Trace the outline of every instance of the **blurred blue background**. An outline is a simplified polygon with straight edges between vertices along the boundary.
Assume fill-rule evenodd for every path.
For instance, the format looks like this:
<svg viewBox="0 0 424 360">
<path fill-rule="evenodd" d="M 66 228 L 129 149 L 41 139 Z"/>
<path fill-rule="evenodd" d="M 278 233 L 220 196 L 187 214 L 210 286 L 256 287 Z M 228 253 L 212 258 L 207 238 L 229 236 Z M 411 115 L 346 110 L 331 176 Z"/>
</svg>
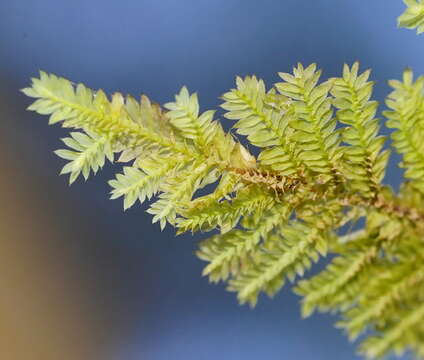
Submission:
<svg viewBox="0 0 424 360">
<path fill-rule="evenodd" d="M 277 81 L 277 71 L 288 71 L 299 61 L 305 63 L 318 62 L 326 77 L 340 75 L 342 63 L 360 60 L 363 68 L 373 68 L 377 99 L 382 100 L 389 90 L 386 79 L 400 77 L 404 67 L 412 66 L 417 73 L 424 73 L 424 40 L 411 31 L 396 29 L 396 18 L 404 8 L 400 0 L 353 1 L 243 0 L 208 1 L 204 0 L 135 0 L 131 1 L 81 0 L 66 1 L 42 0 L 1 0 L 0 5 L 0 166 L 0 226 L 1 236 L 0 269 L 2 281 L 0 293 L 0 360 L 64 360 L 259 359 L 346 360 L 355 359 L 354 346 L 333 326 L 334 318 L 322 314 L 301 321 L 297 298 L 286 287 L 273 301 L 263 297 L 255 310 L 238 305 L 234 295 L 224 291 L 224 287 L 211 285 L 200 275 L 203 264 L 192 255 L 200 238 L 187 235 L 176 237 L 171 229 L 161 232 L 157 224 L 153 225 L 144 207 L 137 206 L 123 213 L 121 201 L 109 201 L 107 181 L 114 174 L 110 165 L 96 178 L 67 187 L 67 178 L 56 175 L 64 163 L 51 152 L 60 147 L 64 131 L 58 127 L 48 127 L 46 118 L 24 111 L 30 100 L 17 91 L 29 84 L 29 79 L 42 69 L 108 92 L 120 91 L 137 95 L 143 92 L 159 103 L 168 102 L 183 84 L 198 92 L 203 110 L 220 104 L 218 97 L 233 85 L 235 75 L 255 74 L 271 83 Z M 393 160 L 385 181 L 396 186 L 402 176 Z"/>
</svg>

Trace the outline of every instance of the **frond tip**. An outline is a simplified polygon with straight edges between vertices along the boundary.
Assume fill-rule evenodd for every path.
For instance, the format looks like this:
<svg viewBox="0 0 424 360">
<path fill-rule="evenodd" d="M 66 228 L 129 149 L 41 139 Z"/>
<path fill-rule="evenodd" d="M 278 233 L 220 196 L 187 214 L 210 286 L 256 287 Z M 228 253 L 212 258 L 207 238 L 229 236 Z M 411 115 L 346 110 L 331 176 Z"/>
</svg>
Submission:
<svg viewBox="0 0 424 360">
<path fill-rule="evenodd" d="M 410 29 L 417 29 L 417 33 L 420 34 L 424 32 L 424 0 L 404 0 L 404 2 L 407 7 L 403 13 L 398 17 L 398 26 Z"/>
<path fill-rule="evenodd" d="M 170 111 L 166 115 L 170 118 L 170 123 L 180 132 L 183 137 L 194 140 L 197 145 L 203 148 L 213 139 L 216 129 L 216 125 L 213 121 L 214 111 L 209 110 L 199 115 L 199 106 L 197 94 L 192 94 L 190 95 L 187 88 L 183 87 L 180 92 L 175 98 L 175 102 L 171 102 L 164 105 L 164 107 Z"/>
<path fill-rule="evenodd" d="M 90 135 L 79 132 L 72 132 L 70 137 L 61 140 L 71 149 L 56 150 L 55 154 L 62 158 L 71 161 L 63 167 L 61 174 L 70 174 L 69 181 L 71 185 L 81 173 L 86 180 L 89 176 L 91 170 L 95 175 L 99 169 L 103 167 L 106 158 L 111 162 L 113 162 L 113 152 L 112 147 L 107 136 L 99 136 L 94 133 L 90 133 Z"/>
<path fill-rule="evenodd" d="M 166 174 L 170 169 L 170 164 L 165 164 L 165 165 L 154 168 L 153 167 L 141 169 L 131 166 L 123 167 L 124 174 L 117 174 L 115 181 L 110 179 L 109 184 L 113 189 L 111 192 L 111 199 L 115 199 L 124 196 L 124 209 L 127 209 L 135 203 L 137 199 L 142 203 L 147 199 L 149 200 L 159 191 L 159 187 Z"/>
</svg>

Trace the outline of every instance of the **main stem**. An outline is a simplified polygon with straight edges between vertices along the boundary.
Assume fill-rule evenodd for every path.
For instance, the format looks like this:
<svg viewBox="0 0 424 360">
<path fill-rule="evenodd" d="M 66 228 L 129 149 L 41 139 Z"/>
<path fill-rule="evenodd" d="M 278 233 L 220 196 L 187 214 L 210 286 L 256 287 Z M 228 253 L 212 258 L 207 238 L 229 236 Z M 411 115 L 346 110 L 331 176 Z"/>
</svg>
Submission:
<svg viewBox="0 0 424 360">
<path fill-rule="evenodd" d="M 414 207 L 404 205 L 400 197 L 393 194 L 389 199 L 383 195 L 383 188 L 382 185 L 375 187 L 375 192 L 371 198 L 364 197 L 359 194 L 349 194 L 346 190 L 339 193 L 334 192 L 331 197 L 331 192 L 325 191 L 326 196 L 330 195 L 331 198 L 339 198 L 342 205 L 349 207 L 362 207 L 365 209 L 374 209 L 384 213 L 389 216 L 410 221 L 415 227 L 424 229 L 424 212 Z M 302 176 L 286 177 L 271 172 L 258 169 L 245 169 L 231 168 L 227 170 L 240 176 L 243 182 L 250 183 L 260 184 L 268 188 L 274 192 L 279 192 L 283 195 L 288 193 L 295 194 L 299 184 L 309 186 L 309 191 L 310 197 L 303 200 L 319 200 L 318 189 L 322 184 L 308 184 L 307 180 Z"/>
</svg>

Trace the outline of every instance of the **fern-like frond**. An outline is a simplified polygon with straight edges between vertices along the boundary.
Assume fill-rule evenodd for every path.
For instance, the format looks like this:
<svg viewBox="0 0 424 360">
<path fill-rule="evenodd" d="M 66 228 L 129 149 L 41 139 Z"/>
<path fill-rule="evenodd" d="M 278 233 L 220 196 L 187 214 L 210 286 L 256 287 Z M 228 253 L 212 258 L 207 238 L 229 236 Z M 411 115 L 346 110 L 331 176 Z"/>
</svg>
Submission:
<svg viewBox="0 0 424 360">
<path fill-rule="evenodd" d="M 333 116 L 333 112 L 329 95 L 332 83 L 328 81 L 318 84 L 321 75 L 321 71 L 316 69 L 316 65 L 313 64 L 305 68 L 299 63 L 297 67 L 293 69 L 293 75 L 286 73 L 278 73 L 284 81 L 276 84 L 275 85 L 278 91 L 283 95 L 291 99 L 293 103 L 295 115 L 294 119 L 289 123 L 290 127 L 296 131 L 292 138 L 296 143 L 299 150 L 301 150 L 299 157 L 312 171 L 334 177 L 339 169 L 339 160 L 342 155 L 342 152 L 339 146 L 340 140 L 339 132 L 336 128 L 336 120 Z"/>
<path fill-rule="evenodd" d="M 153 215 L 153 223 L 159 221 L 162 229 L 165 227 L 166 222 L 175 225 L 177 214 L 185 202 L 189 201 L 197 190 L 199 189 L 203 179 L 207 176 L 211 169 L 211 165 L 206 163 L 201 163 L 194 161 L 181 171 L 174 176 L 167 179 L 167 181 L 162 185 L 161 190 L 163 191 L 156 202 L 151 205 L 147 212 Z"/>
<path fill-rule="evenodd" d="M 166 178 L 167 173 L 173 168 L 172 164 L 167 163 L 158 165 L 152 163 L 150 167 L 145 166 L 141 169 L 134 166 L 128 166 L 123 168 L 123 174 L 117 174 L 116 179 L 109 181 L 109 185 L 114 189 L 111 192 L 111 199 L 115 199 L 124 196 L 124 209 L 127 209 L 135 203 L 137 199 L 142 203 L 147 199 L 149 200 L 158 193 L 161 184 Z"/>
<path fill-rule="evenodd" d="M 214 211 L 213 209 L 225 200 L 232 200 L 237 191 L 243 186 L 240 182 L 239 177 L 229 172 L 225 171 L 219 180 L 214 192 L 207 195 L 201 196 L 192 201 L 184 212 L 186 217 L 180 220 L 178 224 L 179 232 L 184 232 L 189 230 L 194 231 L 195 228 L 202 229 L 204 224 L 202 218 L 207 221 L 208 214 L 210 209 Z"/>
<path fill-rule="evenodd" d="M 63 149 L 54 151 L 61 158 L 71 161 L 63 167 L 61 174 L 70 174 L 69 181 L 71 185 L 81 173 L 86 180 L 88 178 L 91 170 L 95 174 L 98 170 L 104 166 L 106 157 L 111 162 L 113 162 L 113 149 L 107 136 L 99 136 L 91 132 L 90 135 L 78 132 L 72 132 L 70 137 L 61 140 L 71 149 Z"/>
<path fill-rule="evenodd" d="M 375 116 L 377 111 L 378 105 L 377 101 L 370 101 L 373 89 L 373 82 L 368 81 L 370 71 L 366 71 L 358 75 L 359 63 L 355 62 L 350 69 L 345 63 L 343 71 L 343 77 L 333 79 L 333 86 L 330 93 L 334 96 L 334 106 L 339 109 L 337 112 L 337 119 L 342 123 L 348 125 L 343 130 L 342 137 L 344 142 L 351 146 L 345 147 L 343 156 L 346 163 L 344 164 L 343 171 L 344 175 L 350 180 L 350 184 L 354 191 L 358 191 L 364 196 L 373 196 L 379 183 L 383 179 L 389 153 L 387 150 L 382 153 L 385 137 L 378 135 L 380 126 L 378 120 Z"/>
<path fill-rule="evenodd" d="M 424 32 L 424 0 L 404 0 L 404 2 L 407 7 L 403 13 L 398 17 L 398 26 L 410 29 L 417 29 L 417 33 L 419 34 Z"/>
<path fill-rule="evenodd" d="M 131 108 L 134 103 L 133 98 L 126 103 L 123 95 L 115 93 L 110 102 L 102 90 L 95 92 L 79 83 L 75 88 L 69 80 L 41 72 L 39 79 L 33 78 L 32 87 L 23 89 L 24 94 L 38 99 L 28 109 L 44 115 L 50 115 L 50 124 L 62 122 L 63 126 L 91 131 L 101 136 L 107 136 L 113 144 L 121 143 L 128 147 L 142 146 L 146 150 L 156 150 L 186 154 L 187 156 L 191 153 L 183 143 L 178 142 L 167 133 L 159 133 L 152 129 L 144 126 L 138 122 L 134 121 L 127 108 Z"/>
<path fill-rule="evenodd" d="M 183 87 L 180 92 L 175 98 L 175 102 L 171 102 L 164 105 L 166 109 L 170 110 L 167 114 L 170 120 L 170 122 L 179 132 L 184 138 L 191 139 L 203 149 L 212 139 L 216 130 L 216 125 L 213 121 L 214 111 L 207 111 L 200 115 L 199 114 L 199 106 L 197 94 L 192 94 L 190 95 L 186 87 Z"/>
<path fill-rule="evenodd" d="M 374 277 L 367 279 L 369 283 L 358 296 L 359 298 L 359 304 L 343 313 L 343 321 L 338 322 L 338 326 L 344 328 L 348 333 L 351 338 L 355 338 L 367 329 L 372 328 L 372 323 L 376 326 L 380 327 L 387 317 L 398 312 L 398 307 L 409 302 L 407 298 L 411 289 L 415 289 L 424 285 L 424 269 L 422 266 L 422 260 L 411 254 L 408 261 L 395 264 L 388 264 L 384 267 L 380 266 Z"/>
<path fill-rule="evenodd" d="M 255 166 L 256 160 L 242 145 L 237 143 L 231 135 L 225 133 L 220 125 L 213 120 L 213 112 L 209 111 L 199 115 L 199 106 L 196 94 L 190 95 L 184 87 L 173 103 L 167 103 L 169 112 L 164 113 L 159 105 L 152 103 L 144 94 L 139 102 L 130 96 L 125 98 L 119 93 L 114 94 L 110 102 L 102 91 L 93 91 L 81 84 L 75 86 L 68 80 L 41 72 L 39 79 L 33 79 L 32 87 L 24 89 L 23 93 L 38 99 L 28 108 L 42 114 L 50 114 L 50 124 L 61 122 L 63 126 L 80 129 L 88 134 L 73 133 L 71 138 L 63 140 L 72 150 L 60 150 L 56 154 L 72 161 L 61 171 L 65 173 L 71 172 L 71 182 L 82 172 L 86 178 L 90 171 L 96 172 L 104 163 L 105 156 L 111 160 L 113 152 L 122 152 L 118 160 L 123 162 L 134 161 L 133 166 L 125 168 L 123 173 L 109 183 L 113 187 L 112 198 L 124 196 L 124 208 L 130 207 L 137 199 L 143 201 L 159 193 L 159 199 L 147 210 L 154 215 L 153 222 L 160 221 L 162 229 L 166 222 L 175 223 L 180 211 L 188 207 L 195 192 L 209 184 L 213 183 L 231 168 L 247 168 Z M 213 189 L 211 196 L 219 198 Z M 236 179 L 241 177 L 233 174 Z"/>
<path fill-rule="evenodd" d="M 248 257 L 257 249 L 261 241 L 266 242 L 275 228 L 286 221 L 290 213 L 290 207 L 280 205 L 263 213 L 256 222 L 256 226 L 250 227 L 243 229 L 234 229 L 225 233 L 213 236 L 201 242 L 198 250 L 196 254 L 201 259 L 210 263 L 203 269 L 203 275 L 208 275 L 211 282 L 217 282 L 221 280 L 226 280 L 231 276 L 237 275 L 252 260 Z"/>
<path fill-rule="evenodd" d="M 319 253 L 316 249 L 316 243 L 327 240 L 325 234 L 312 230 L 300 223 L 292 223 L 286 226 L 282 226 L 278 235 L 279 241 L 273 241 L 263 247 L 260 253 L 255 255 L 254 262 L 245 270 L 229 281 L 228 289 L 237 293 L 238 298 L 241 304 L 248 302 L 252 307 L 256 304 L 259 293 L 263 291 L 272 297 L 284 284 L 286 278 L 293 281 L 297 275 L 302 276 L 306 269 L 310 268 L 313 261 L 317 261 L 319 257 Z"/>
<path fill-rule="evenodd" d="M 224 232 L 234 228 L 242 217 L 254 213 L 259 213 L 271 207 L 274 201 L 269 195 L 269 192 L 260 187 L 254 185 L 250 185 L 239 190 L 234 198 L 228 199 L 221 201 L 208 198 L 204 199 L 200 198 L 190 204 L 190 208 L 183 213 L 184 219 L 178 223 L 179 232 L 189 231 L 210 230 L 215 228 L 219 228 Z"/>
<path fill-rule="evenodd" d="M 392 134 L 393 143 L 398 152 L 403 155 L 403 160 L 401 166 L 406 169 L 405 176 L 413 181 L 414 185 L 422 191 L 424 191 L 424 143 L 422 140 L 424 136 L 424 114 L 423 110 L 424 108 L 424 77 L 419 77 L 415 82 L 413 79 L 413 72 L 408 68 L 403 75 L 403 82 L 395 80 L 388 82 L 394 90 L 388 97 L 386 103 L 390 110 L 383 113 L 388 120 L 386 125 L 390 128 L 396 129 Z"/>
<path fill-rule="evenodd" d="M 405 307 L 397 309 L 396 319 L 383 329 L 379 329 L 379 335 L 373 336 L 366 339 L 360 346 L 360 352 L 368 358 L 373 359 L 380 358 L 394 351 L 397 355 L 401 355 L 408 350 L 415 350 L 421 357 L 423 353 L 422 342 L 424 335 L 424 329 L 421 327 L 424 320 L 424 302 L 421 302 L 412 307 Z"/>
<path fill-rule="evenodd" d="M 290 134 L 290 129 L 287 128 L 288 122 L 292 115 L 289 104 L 280 99 L 278 110 L 267 104 L 267 94 L 263 80 L 258 79 L 254 76 L 250 77 L 248 76 L 243 79 L 239 77 L 236 78 L 237 89 L 233 89 L 223 95 L 224 102 L 221 106 L 228 111 L 224 116 L 228 119 L 237 121 L 234 126 L 239 134 L 246 135 L 249 141 L 254 145 L 262 148 L 266 148 L 259 157 L 262 164 L 285 175 L 290 175 L 299 171 L 302 163 L 296 159 L 296 150 L 287 139 Z"/>
<path fill-rule="evenodd" d="M 322 311 L 327 311 L 336 309 L 340 306 L 346 306 L 349 302 L 352 293 L 356 294 L 355 291 L 351 291 L 348 287 L 352 287 L 352 283 L 360 276 L 365 273 L 365 268 L 377 258 L 379 248 L 376 246 L 359 246 L 355 244 L 354 246 L 349 246 L 344 255 L 335 257 L 329 265 L 322 272 L 307 280 L 303 280 L 298 283 L 296 289 L 296 293 L 303 296 L 302 303 L 302 313 L 305 317 L 311 315 L 316 308 Z M 353 290 L 357 290 L 354 283 Z"/>
</svg>

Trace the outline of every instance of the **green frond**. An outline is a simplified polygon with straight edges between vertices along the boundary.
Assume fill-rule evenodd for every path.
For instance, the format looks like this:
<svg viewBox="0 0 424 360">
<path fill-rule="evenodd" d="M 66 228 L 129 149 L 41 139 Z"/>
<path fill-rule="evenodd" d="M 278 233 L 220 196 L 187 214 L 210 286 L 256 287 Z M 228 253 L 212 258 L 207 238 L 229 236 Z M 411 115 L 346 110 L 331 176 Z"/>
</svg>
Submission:
<svg viewBox="0 0 424 360">
<path fill-rule="evenodd" d="M 138 121 L 134 121 L 134 100 L 130 97 L 126 102 L 121 94 L 115 93 L 110 102 L 102 90 L 95 92 L 79 83 L 75 88 L 69 80 L 41 72 L 39 78 L 32 79 L 32 87 L 22 90 L 27 95 L 38 99 L 27 108 L 44 115 L 50 115 L 50 124 L 62 122 L 63 126 L 94 132 L 100 136 L 107 136 L 113 144 L 119 144 L 128 147 L 142 146 L 144 150 L 153 150 L 167 152 L 183 153 L 187 156 L 191 153 L 184 143 L 179 142 L 167 132 L 156 132 L 154 128 L 148 128 Z"/>
<path fill-rule="evenodd" d="M 170 123 L 174 126 L 183 137 L 195 141 L 202 149 L 213 139 L 216 129 L 216 125 L 213 121 L 214 111 L 207 111 L 200 115 L 199 114 L 199 106 L 197 94 L 192 94 L 190 95 L 186 87 L 182 87 L 180 93 L 175 96 L 175 102 L 171 102 L 164 105 L 166 109 L 171 110 L 165 115 L 170 119 Z"/>
<path fill-rule="evenodd" d="M 343 77 L 333 79 L 333 86 L 330 93 L 334 96 L 334 106 L 338 109 L 337 114 L 337 120 L 348 126 L 343 129 L 342 138 L 345 143 L 349 145 L 345 147 L 343 157 L 346 162 L 343 168 L 343 173 L 350 181 L 350 185 L 354 191 L 357 191 L 366 196 L 372 196 L 376 188 L 383 178 L 388 158 L 389 152 L 386 151 L 382 153 L 385 137 L 378 135 L 380 128 L 379 121 L 375 117 L 377 110 L 379 104 L 375 101 L 370 101 L 373 89 L 373 82 L 368 81 L 370 70 L 366 71 L 358 75 L 359 63 L 355 62 L 350 69 L 345 63 L 343 70 Z"/>
<path fill-rule="evenodd" d="M 229 281 L 228 290 L 236 292 L 239 300 L 242 304 L 248 302 L 251 306 L 255 306 L 259 293 L 263 290 L 267 295 L 272 296 L 278 292 L 284 284 L 286 277 L 292 281 L 295 279 L 296 275 L 303 276 L 304 272 L 311 267 L 313 261 L 318 261 L 319 254 L 314 243 L 318 242 L 327 241 L 324 234 L 320 234 L 299 223 L 292 223 L 281 228 L 276 240 L 271 242 L 269 247 L 265 246 L 260 253 L 256 255 L 252 264 Z"/>
<path fill-rule="evenodd" d="M 158 166 L 151 163 L 152 166 L 141 169 L 133 166 L 128 166 L 123 168 L 123 174 L 117 174 L 116 179 L 109 181 L 109 185 L 114 189 L 111 192 L 111 199 L 115 199 L 124 196 L 124 209 L 129 209 L 138 199 L 142 204 L 146 199 L 150 200 L 153 196 L 157 194 L 163 181 L 166 179 L 165 177 L 172 167 L 171 163 L 166 163 Z"/>
<path fill-rule="evenodd" d="M 333 84 L 328 81 L 317 85 L 321 75 L 321 71 L 315 69 L 317 65 L 313 64 L 305 68 L 300 63 L 294 70 L 293 75 L 286 73 L 279 73 L 280 77 L 285 81 L 275 84 L 279 93 L 291 99 L 294 107 L 295 116 L 289 124 L 291 128 L 295 131 L 291 139 L 295 141 L 300 152 L 298 158 L 306 164 L 308 168 L 315 172 L 335 176 L 339 167 L 339 160 L 342 155 L 342 152 L 339 146 L 340 140 L 339 132 L 336 128 L 336 120 L 333 116 L 333 111 L 331 107 L 331 99 L 328 94 Z"/>
<path fill-rule="evenodd" d="M 154 203 L 148 211 L 154 215 L 153 222 L 160 221 L 162 228 L 167 221 L 174 224 L 179 210 L 184 208 L 197 190 L 216 181 L 230 167 L 247 168 L 256 166 L 256 161 L 243 146 L 237 143 L 230 134 L 226 134 L 218 123 L 212 120 L 213 112 L 209 111 L 199 115 L 199 107 L 196 94 L 190 95 L 185 87 L 176 97 L 176 102 L 167 104 L 169 112 L 163 113 L 159 105 L 152 103 L 144 94 L 139 102 L 130 96 L 125 98 L 119 93 L 114 94 L 111 100 L 100 90 L 96 92 L 80 84 L 75 86 L 68 80 L 41 72 L 40 79 L 32 79 L 32 87 L 23 90 L 24 94 L 38 99 L 28 108 L 42 114 L 50 114 L 50 124 L 62 122 L 63 126 L 81 129 L 88 134 L 73 135 L 76 139 L 72 138 L 65 140 L 77 152 L 62 150 L 57 154 L 72 161 L 61 172 L 71 172 L 71 182 L 75 179 L 81 171 L 86 178 L 91 170 L 95 171 L 103 165 L 105 156 L 112 159 L 112 152 L 122 152 L 118 160 L 123 162 L 134 161 L 133 166 L 124 168 L 124 174 L 117 175 L 117 179 L 112 181 L 112 199 L 124 195 L 124 207 L 129 208 L 138 198 L 142 201 L 160 192 L 159 200 Z M 178 167 L 178 171 L 169 174 L 169 169 Z"/>
<path fill-rule="evenodd" d="M 239 189 L 234 198 L 230 198 L 220 201 L 214 199 L 214 193 L 205 199 L 199 198 L 192 202 L 187 210 L 183 212 L 184 219 L 178 222 L 179 232 L 205 230 L 207 231 L 216 228 L 218 228 L 225 232 L 235 227 L 241 218 L 251 213 L 261 213 L 272 206 L 274 201 L 267 191 L 257 186 L 253 185 Z"/>
<path fill-rule="evenodd" d="M 411 291 L 415 292 L 416 287 L 424 285 L 424 270 L 421 264 L 422 260 L 410 253 L 409 261 L 395 264 L 389 264 L 385 267 L 379 267 L 379 271 L 375 273 L 375 277 L 369 278 L 368 283 L 363 290 L 358 296 L 359 300 L 357 305 L 343 313 L 343 320 L 338 323 L 338 327 L 344 328 L 348 333 L 351 338 L 355 338 L 374 324 L 380 328 L 387 317 L 398 312 L 398 307 L 408 302 L 408 296 Z"/>
<path fill-rule="evenodd" d="M 307 280 L 301 280 L 297 285 L 295 292 L 303 297 L 302 302 L 302 313 L 304 317 L 310 316 L 316 309 L 323 311 L 327 311 L 350 305 L 351 298 L 351 294 L 356 294 L 357 288 L 355 282 L 359 276 L 363 276 L 366 272 L 365 270 L 377 257 L 379 249 L 376 245 L 357 245 L 356 242 L 361 240 L 356 240 L 354 244 L 350 244 L 342 255 L 335 257 L 329 265 L 320 273 Z"/>
<path fill-rule="evenodd" d="M 207 177 L 211 170 L 211 165 L 207 163 L 199 163 L 198 161 L 194 161 L 181 170 L 177 172 L 174 176 L 170 177 L 162 184 L 161 189 L 162 193 L 159 195 L 159 199 L 151 205 L 147 212 L 154 215 L 152 222 L 154 223 L 159 221 L 162 230 L 164 228 L 167 222 L 172 225 L 175 225 L 178 211 L 179 212 L 186 202 L 190 201 L 196 191 L 201 188 L 202 180 Z"/>
<path fill-rule="evenodd" d="M 405 177 L 412 180 L 414 184 L 422 191 L 424 191 L 424 143 L 422 140 L 424 136 L 424 96 L 423 92 L 424 88 L 424 77 L 420 77 L 414 82 L 412 70 L 408 69 L 404 71 L 403 82 L 397 81 L 390 81 L 389 83 L 394 90 L 388 97 L 386 103 L 391 110 L 383 113 L 388 120 L 387 127 L 396 129 L 392 134 L 393 144 L 397 151 L 403 155 L 403 160 L 400 166 L 406 169 L 405 173 Z"/>
<path fill-rule="evenodd" d="M 225 233 L 213 236 L 201 242 L 198 250 L 196 254 L 199 258 L 210 263 L 203 269 L 203 276 L 209 276 L 210 282 L 217 282 L 221 280 L 226 280 L 231 276 L 235 276 L 251 261 L 250 256 L 254 250 L 256 250 L 261 241 L 267 241 L 271 232 L 288 218 L 290 212 L 290 208 L 282 205 L 269 210 L 265 211 L 257 222 L 256 226 L 245 229 L 234 229 Z"/>
<path fill-rule="evenodd" d="M 243 79 L 239 77 L 236 78 L 237 89 L 233 89 L 222 96 L 224 103 L 220 106 L 228 111 L 224 116 L 228 119 L 237 121 L 234 126 L 239 134 L 247 136 L 248 140 L 254 145 L 265 149 L 258 158 L 262 164 L 280 172 L 284 175 L 290 175 L 300 170 L 301 163 L 296 158 L 296 148 L 287 140 L 290 134 L 290 130 L 287 125 L 292 115 L 288 105 L 280 100 L 280 108 L 276 109 L 272 106 L 267 105 L 267 95 L 264 82 L 254 76 L 250 77 L 248 76 Z"/>
<path fill-rule="evenodd" d="M 72 132 L 70 137 L 61 140 L 71 149 L 66 149 L 56 150 L 55 154 L 62 158 L 71 161 L 62 168 L 61 174 L 70 174 L 69 181 L 71 185 L 81 173 L 86 180 L 88 178 L 91 170 L 95 174 L 98 170 L 104 166 L 106 157 L 111 162 L 113 162 L 113 149 L 107 136 L 99 136 L 93 133 L 89 135 L 78 132 Z"/>
<path fill-rule="evenodd" d="M 398 17 L 398 26 L 410 29 L 417 29 L 417 35 L 424 32 L 424 0 L 404 0 L 404 2 L 407 7 L 403 13 Z"/>
<path fill-rule="evenodd" d="M 382 330 L 380 328 L 379 335 L 378 335 L 367 338 L 360 346 L 360 352 L 368 358 L 371 359 L 380 358 L 393 351 L 398 355 L 402 355 L 405 351 L 410 350 L 420 349 L 422 356 L 422 341 L 424 337 L 424 332 L 422 326 L 424 319 L 424 302 L 422 302 L 413 307 L 400 308 L 397 313 L 396 320 Z"/>
<path fill-rule="evenodd" d="M 203 270 L 202 275 L 207 276 L 211 282 L 217 282 L 223 280 L 227 280 L 229 276 L 237 274 L 245 262 L 248 261 L 248 254 L 253 251 L 260 241 L 260 232 L 256 231 L 246 231 L 234 229 L 223 234 L 216 235 L 201 242 L 199 248 L 195 255 L 201 259 L 210 263 Z"/>
</svg>

